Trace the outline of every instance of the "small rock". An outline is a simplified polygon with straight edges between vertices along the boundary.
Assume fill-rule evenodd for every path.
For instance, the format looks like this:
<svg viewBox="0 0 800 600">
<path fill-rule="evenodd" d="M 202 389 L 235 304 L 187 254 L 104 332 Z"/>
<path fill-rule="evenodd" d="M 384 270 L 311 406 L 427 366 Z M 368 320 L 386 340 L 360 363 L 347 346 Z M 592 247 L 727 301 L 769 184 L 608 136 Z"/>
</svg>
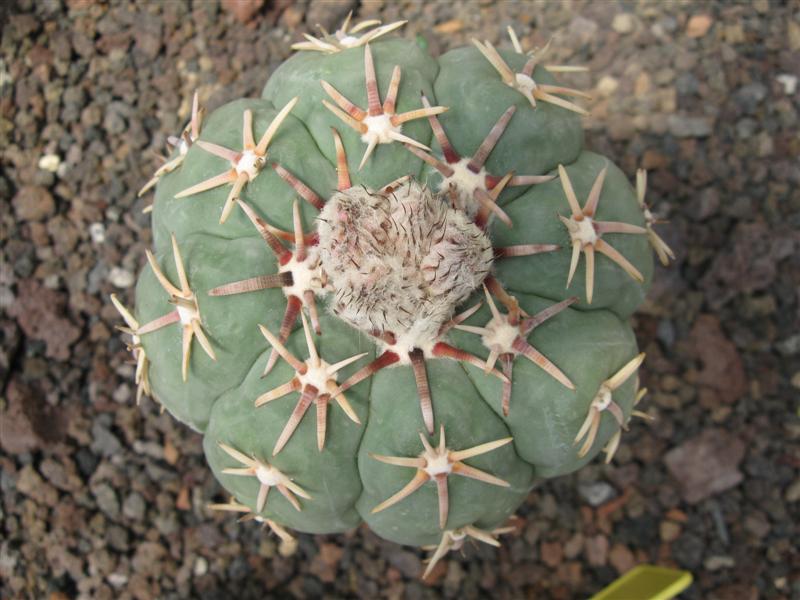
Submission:
<svg viewBox="0 0 800 600">
<path fill-rule="evenodd" d="M 711 15 L 701 14 L 699 15 L 695 15 L 690 18 L 687 24 L 686 33 L 689 38 L 696 38 L 703 37 L 709 30 L 713 23 Z"/>
<path fill-rule="evenodd" d="M 189 489 L 187 486 L 183 486 L 179 491 L 175 504 L 176 508 L 186 511 L 191 510 L 191 503 L 189 495 Z"/>
<path fill-rule="evenodd" d="M 634 94 L 638 97 L 642 97 L 646 95 L 650 92 L 652 85 L 650 76 L 647 72 L 643 71 L 639 75 L 636 79 L 634 86 Z"/>
<path fill-rule="evenodd" d="M 710 571 L 715 571 L 723 569 L 732 568 L 735 566 L 735 559 L 729 556 L 719 556 L 715 555 L 707 558 L 703 563 L 705 568 Z"/>
<path fill-rule="evenodd" d="M 564 556 L 570 560 L 575 559 L 580 553 L 584 544 L 584 536 L 580 533 L 575 533 L 564 545 Z"/>
<path fill-rule="evenodd" d="M 785 356 L 793 356 L 800 353 L 800 333 L 798 333 L 779 341 L 776 345 L 776 347 L 781 354 Z"/>
<path fill-rule="evenodd" d="M 716 315 L 702 314 L 697 317 L 690 333 L 689 337 L 695 356 L 701 363 L 701 368 L 696 375 L 695 383 L 708 386 L 719 392 L 723 401 L 732 405 L 748 391 L 748 383 L 741 357 L 734 343 L 727 338 Z"/>
<path fill-rule="evenodd" d="M 540 558 L 549 568 L 556 568 L 563 562 L 563 547 L 561 543 L 557 541 L 551 542 L 542 541 L 540 547 Z"/>
<path fill-rule="evenodd" d="M 621 575 L 628 572 L 630 570 L 636 565 L 636 560 L 633 554 L 629 548 L 622 544 L 615 544 L 611 549 L 609 555 L 609 562 L 614 569 Z"/>
<path fill-rule="evenodd" d="M 742 111 L 748 114 L 752 114 L 756 112 L 759 104 L 767 97 L 768 91 L 765 85 L 758 82 L 754 82 L 740 88 L 734 93 L 733 97 Z"/>
<path fill-rule="evenodd" d="M 585 552 L 588 563 L 593 566 L 598 567 L 604 566 L 606 564 L 608 556 L 609 544 L 608 539 L 602 535 L 595 535 L 597 536 L 587 537 L 585 545 Z"/>
<path fill-rule="evenodd" d="M 672 542 L 680 536 L 682 529 L 679 524 L 668 520 L 660 522 L 659 531 L 661 540 L 665 542 Z"/>
<path fill-rule="evenodd" d="M 671 319 L 661 319 L 658 323 L 656 336 L 666 348 L 670 348 L 674 344 L 676 337 L 675 325 Z"/>
<path fill-rule="evenodd" d="M 635 120 L 616 115 L 609 118 L 606 129 L 608 133 L 609 138 L 613 140 L 624 140 L 632 138 L 635 134 L 636 130 L 636 124 Z"/>
<path fill-rule="evenodd" d="M 297 28 L 303 21 L 306 12 L 298 6 L 293 4 L 286 8 L 281 15 L 281 22 L 291 31 Z M 334 28 L 334 29 L 338 28 L 338 23 Z"/>
<path fill-rule="evenodd" d="M 47 457 L 40 465 L 40 471 L 47 481 L 60 490 L 74 493 L 83 487 L 83 481 L 71 470 L 67 470 L 63 464 Z"/>
<path fill-rule="evenodd" d="M 761 158 L 765 158 L 772 155 L 774 151 L 774 146 L 773 139 L 767 131 L 763 131 L 757 138 L 757 144 L 756 155 Z"/>
<path fill-rule="evenodd" d="M 629 13 L 622 13 L 616 14 L 612 22 L 612 28 L 617 32 L 623 34 L 627 34 L 633 31 L 635 27 L 635 18 Z"/>
<path fill-rule="evenodd" d="M 240 23 L 245 24 L 254 16 L 255 16 L 262 7 L 264 3 L 264 0 L 222 0 L 222 6 L 234 15 L 234 16 Z"/>
<path fill-rule="evenodd" d="M 794 95 L 797 89 L 798 77 L 794 75 L 790 74 L 780 74 L 775 78 L 783 87 L 785 95 Z"/>
<path fill-rule="evenodd" d="M 193 568 L 193 573 L 195 577 L 201 577 L 208 572 L 208 561 L 203 557 L 199 556 L 195 561 Z"/>
<path fill-rule="evenodd" d="M 417 555 L 407 551 L 401 550 L 397 550 L 389 552 L 387 559 L 389 563 L 406 577 L 410 578 L 414 578 L 418 577 L 422 571 L 421 561 Z"/>
<path fill-rule="evenodd" d="M 800 479 L 796 479 L 793 483 L 789 485 L 784 495 L 785 500 L 788 502 L 797 502 L 800 498 Z"/>
<path fill-rule="evenodd" d="M 683 97 L 696 95 L 698 92 L 700 83 L 696 77 L 692 73 L 688 72 L 689 73 L 682 73 L 677 76 L 675 82 L 675 89 L 679 95 Z"/>
<path fill-rule="evenodd" d="M 99 421 L 95 421 L 92 426 L 92 432 L 93 440 L 91 446 L 92 451 L 103 456 L 111 456 L 118 453 L 121 448 L 121 444 L 117 438 L 105 427 Z"/>
<path fill-rule="evenodd" d="M 120 505 L 115 491 L 107 483 L 103 483 L 94 487 L 92 491 L 97 503 L 98 508 L 111 519 L 116 519 L 120 513 Z"/>
<path fill-rule="evenodd" d="M 142 542 L 136 547 L 136 551 L 131 563 L 133 568 L 138 575 L 146 576 L 150 575 L 157 576 L 162 570 L 162 560 L 167 555 L 167 551 L 161 544 L 154 542 Z"/>
<path fill-rule="evenodd" d="M 744 528 L 755 537 L 760 540 L 768 535 L 771 529 L 771 526 L 766 516 L 761 511 L 757 511 L 746 516 L 744 520 Z"/>
<path fill-rule="evenodd" d="M 438 24 L 434 27 L 434 31 L 438 34 L 448 35 L 449 34 L 453 34 L 463 30 L 465 24 L 463 20 L 458 18 L 456 19 L 451 19 L 442 23 Z"/>
<path fill-rule="evenodd" d="M 60 576 L 68 572 L 73 579 L 79 579 L 84 575 L 83 570 L 83 563 L 82 559 L 71 552 L 62 544 L 55 543 L 44 546 L 44 553 L 51 570 L 51 574 L 55 576 Z M 61 600 L 57 595 L 56 599 Z M 64 600 L 68 597 L 63 596 Z"/>
<path fill-rule="evenodd" d="M 676 31 L 678 27 L 678 22 L 676 18 L 670 14 L 666 14 L 658 20 L 656 24 L 657 30 L 663 34 L 670 34 Z"/>
<path fill-rule="evenodd" d="M 120 404 L 127 404 L 130 400 L 132 396 L 132 391 L 130 385 L 123 383 L 116 388 L 112 394 L 112 399 L 116 402 Z"/>
<path fill-rule="evenodd" d="M 126 585 L 129 579 L 127 575 L 119 573 L 112 573 L 107 576 L 106 580 L 115 588 L 120 588 Z"/>
<path fill-rule="evenodd" d="M 667 122 L 669 132 L 676 137 L 682 138 L 691 137 L 706 137 L 710 135 L 712 130 L 712 119 L 704 117 L 693 117 L 678 115 L 668 115 Z"/>
<path fill-rule="evenodd" d="M 102 244 L 105 240 L 105 228 L 103 224 L 99 222 L 89 224 L 89 233 L 93 243 L 98 244 Z"/>
<path fill-rule="evenodd" d="M 133 492 L 128 495 L 123 503 L 122 510 L 124 516 L 135 521 L 141 521 L 144 517 L 146 506 L 143 498 L 138 492 Z"/>
<path fill-rule="evenodd" d="M 707 429 L 697 436 L 685 442 L 680 446 L 669 451 L 664 458 L 667 468 L 679 484 L 684 500 L 693 504 L 737 485 L 742 481 L 743 475 L 737 468 L 744 456 L 745 450 L 743 442 L 738 438 L 719 429 Z"/>
<path fill-rule="evenodd" d="M 319 546 L 319 552 L 314 558 L 308 570 L 318 577 L 323 583 L 330 583 L 335 582 L 339 564 L 344 553 L 344 549 L 339 545 L 332 543 L 321 543 Z"/>
<path fill-rule="evenodd" d="M 57 490 L 42 478 L 32 465 L 28 464 L 20 470 L 17 476 L 16 489 L 21 493 L 31 498 L 38 503 L 44 506 L 54 506 L 58 500 L 58 494 Z"/>
<path fill-rule="evenodd" d="M 790 381 L 791 385 L 796 389 L 800 389 L 800 371 L 797 371 L 799 372 L 794 373 Z"/>
<path fill-rule="evenodd" d="M 70 355 L 70 346 L 81 336 L 81 330 L 70 321 L 62 316 L 66 302 L 65 296 L 53 290 L 49 290 L 33 279 L 28 279 L 18 283 L 18 301 L 10 307 L 9 314 L 17 319 L 18 324 L 27 335 L 34 339 L 44 341 L 46 345 L 46 355 L 57 360 L 67 360 Z"/>
<path fill-rule="evenodd" d="M 45 188 L 40 186 L 22 186 L 14 197 L 12 201 L 16 216 L 18 220 L 27 221 L 36 221 L 41 220 L 51 215 L 55 212 L 55 203 L 53 198 L 49 191 Z"/>
<path fill-rule="evenodd" d="M 461 586 L 461 584 L 465 576 L 465 571 L 459 562 L 452 560 L 448 564 L 448 569 L 444 581 L 444 589 L 446 597 L 454 597 Z"/>
<path fill-rule="evenodd" d="M 701 221 L 710 218 L 717 214 L 720 204 L 720 198 L 719 191 L 713 186 L 702 191 L 699 196 L 696 208 L 694 211 L 695 218 Z"/>
<path fill-rule="evenodd" d="M 135 275 L 129 271 L 116 266 L 112 267 L 108 275 L 108 279 L 114 286 L 122 289 L 131 287 L 135 282 Z"/>
<path fill-rule="evenodd" d="M 142 52 L 149 59 L 155 59 L 158 55 L 161 48 L 162 28 L 160 21 L 156 19 L 148 19 L 146 23 L 143 23 L 138 27 L 133 28 L 136 49 Z"/>
<path fill-rule="evenodd" d="M 788 29 L 788 35 L 789 49 L 793 51 L 800 50 L 800 24 L 793 20 L 789 20 L 787 25 Z"/>
<path fill-rule="evenodd" d="M 41 157 L 38 162 L 38 166 L 39 168 L 53 173 L 57 172 L 61 163 L 61 160 L 59 156 L 54 154 L 46 154 Z"/>
<path fill-rule="evenodd" d="M 6 406 L 0 410 L 0 446 L 11 455 L 19 454 L 31 451 L 42 445 L 42 441 L 38 438 L 35 432 L 35 426 L 27 410 L 31 405 L 31 390 L 23 384 L 19 384 L 16 380 L 12 380 L 8 386 Z M 45 399 L 34 399 L 42 402 Z"/>
<path fill-rule="evenodd" d="M 596 22 L 580 16 L 573 17 L 568 26 L 568 35 L 579 45 L 587 43 L 593 39 L 597 34 L 599 27 Z"/>
<path fill-rule="evenodd" d="M 606 97 L 611 96 L 615 92 L 619 85 L 619 81 L 615 78 L 609 75 L 604 75 L 598 83 L 596 87 L 599 94 Z"/>
<path fill-rule="evenodd" d="M 616 490 L 608 483 L 603 481 L 580 483 L 578 489 L 580 495 L 590 506 L 597 507 L 616 497 Z"/>
<path fill-rule="evenodd" d="M 694 569 L 700 566 L 707 549 L 705 541 L 700 536 L 686 532 L 672 543 L 672 554 L 677 563 L 689 569 Z"/>
<path fill-rule="evenodd" d="M 171 441 L 167 439 L 164 444 L 163 449 L 163 457 L 166 462 L 171 465 L 175 465 L 179 457 L 179 453 L 177 449 Z"/>
</svg>

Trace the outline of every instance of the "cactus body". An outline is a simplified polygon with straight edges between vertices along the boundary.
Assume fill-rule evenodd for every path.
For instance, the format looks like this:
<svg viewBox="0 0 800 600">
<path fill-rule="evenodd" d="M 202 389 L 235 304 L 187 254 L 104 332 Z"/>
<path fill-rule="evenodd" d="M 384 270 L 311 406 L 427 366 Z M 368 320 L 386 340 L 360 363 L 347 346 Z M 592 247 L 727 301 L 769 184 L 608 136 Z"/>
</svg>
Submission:
<svg viewBox="0 0 800 600">
<path fill-rule="evenodd" d="M 364 521 L 381 536 L 405 544 L 439 544 L 434 560 L 469 536 L 495 545 L 502 525 L 522 501 L 535 480 L 575 471 L 598 454 L 627 422 L 638 399 L 634 373 L 642 359 L 626 320 L 642 301 L 652 275 L 652 220 L 643 209 L 643 182 L 637 194 L 620 171 L 605 158 L 584 150 L 576 91 L 560 87 L 538 58 L 477 43 L 434 59 L 408 40 L 381 38 L 394 27 L 380 28 L 362 38 L 347 33 L 347 24 L 335 36 L 307 42 L 269 78 L 262 99 L 237 100 L 218 109 L 186 131 L 194 132 L 147 187 L 157 182 L 153 212 L 155 252 L 138 280 L 135 317 L 123 310 L 145 370 L 146 389 L 173 414 L 203 434 L 205 452 L 214 474 L 235 499 L 226 510 L 247 511 L 286 537 L 285 527 L 311 533 L 340 532 Z"/>
</svg>

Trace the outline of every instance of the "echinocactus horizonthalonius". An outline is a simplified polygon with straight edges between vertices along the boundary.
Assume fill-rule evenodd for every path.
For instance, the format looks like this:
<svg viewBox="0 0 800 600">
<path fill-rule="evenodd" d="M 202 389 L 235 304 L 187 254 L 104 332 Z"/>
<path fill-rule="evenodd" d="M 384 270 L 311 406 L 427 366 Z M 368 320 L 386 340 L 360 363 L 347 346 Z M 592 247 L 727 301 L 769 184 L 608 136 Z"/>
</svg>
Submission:
<svg viewBox="0 0 800 600">
<path fill-rule="evenodd" d="M 645 172 L 638 173 L 636 189 L 611 161 L 583 149 L 581 92 L 555 83 L 554 73 L 576 69 L 543 64 L 544 51 L 525 53 L 512 35 L 515 50 L 499 50 L 484 41 L 433 58 L 413 42 L 388 36 L 399 24 L 372 29 L 356 28 L 308 40 L 270 76 L 261 99 L 240 99 L 204 115 L 195 98 L 192 120 L 174 144 L 173 154 L 144 188 L 155 187 L 152 220 L 155 247 L 138 281 L 135 313 L 113 299 L 125 318 L 136 358 L 138 388 L 203 435 L 205 453 L 214 474 L 234 498 L 216 507 L 248 514 L 288 540 L 288 528 L 311 533 L 340 532 L 365 521 L 379 535 L 402 544 L 435 546 L 429 567 L 469 536 L 492 545 L 535 481 L 575 471 L 603 450 L 610 459 L 641 395 L 635 374 L 643 359 L 627 319 L 643 300 L 653 272 L 652 243 L 663 262 L 672 254 L 653 229 L 654 219 L 644 203 Z"/>
</svg>

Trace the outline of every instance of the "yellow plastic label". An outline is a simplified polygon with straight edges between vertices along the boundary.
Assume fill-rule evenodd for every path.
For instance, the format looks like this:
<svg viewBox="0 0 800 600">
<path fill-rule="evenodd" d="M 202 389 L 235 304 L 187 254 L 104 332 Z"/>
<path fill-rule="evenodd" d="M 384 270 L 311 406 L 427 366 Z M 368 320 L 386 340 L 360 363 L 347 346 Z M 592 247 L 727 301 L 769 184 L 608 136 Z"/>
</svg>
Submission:
<svg viewBox="0 0 800 600">
<path fill-rule="evenodd" d="M 673 598 L 688 587 L 692 581 L 692 575 L 687 571 L 649 565 L 639 565 L 631 570 L 598 593 L 590 600 L 668 600 Z"/>
</svg>

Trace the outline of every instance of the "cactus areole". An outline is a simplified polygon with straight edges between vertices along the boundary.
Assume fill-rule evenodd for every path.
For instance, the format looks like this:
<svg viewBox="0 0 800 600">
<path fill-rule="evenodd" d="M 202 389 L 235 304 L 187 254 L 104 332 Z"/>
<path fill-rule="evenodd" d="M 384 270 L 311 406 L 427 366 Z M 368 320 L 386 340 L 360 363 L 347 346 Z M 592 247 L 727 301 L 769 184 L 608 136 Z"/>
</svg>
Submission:
<svg viewBox="0 0 800 600">
<path fill-rule="evenodd" d="M 645 175 L 639 172 L 636 189 L 611 161 L 583 149 L 581 92 L 556 83 L 553 74 L 581 70 L 542 63 L 546 49 L 525 53 L 512 32 L 513 49 L 501 50 L 484 41 L 432 58 L 415 43 L 388 35 L 402 25 L 367 22 L 350 28 L 349 19 L 339 31 L 297 44 L 298 52 L 271 74 L 261 98 L 236 100 L 206 115 L 195 98 L 191 120 L 144 191 L 156 187 L 152 213 L 154 247 L 137 283 L 135 312 L 111 298 L 125 320 L 136 362 L 138 397 L 147 395 L 203 435 L 205 455 L 216 477 L 233 498 L 211 507 L 236 512 L 268 526 L 284 541 L 293 539 L 290 530 L 313 533 L 341 532 L 364 522 L 379 535 L 399 543 L 434 547 L 428 568 L 468 537 L 494 545 L 535 481 L 575 471 L 604 450 L 609 461 L 641 395 L 635 374 L 642 360 L 628 318 L 645 296 L 653 271 L 652 245 L 664 261 L 673 254 L 651 227 L 656 222 L 644 201 Z"/>
</svg>

